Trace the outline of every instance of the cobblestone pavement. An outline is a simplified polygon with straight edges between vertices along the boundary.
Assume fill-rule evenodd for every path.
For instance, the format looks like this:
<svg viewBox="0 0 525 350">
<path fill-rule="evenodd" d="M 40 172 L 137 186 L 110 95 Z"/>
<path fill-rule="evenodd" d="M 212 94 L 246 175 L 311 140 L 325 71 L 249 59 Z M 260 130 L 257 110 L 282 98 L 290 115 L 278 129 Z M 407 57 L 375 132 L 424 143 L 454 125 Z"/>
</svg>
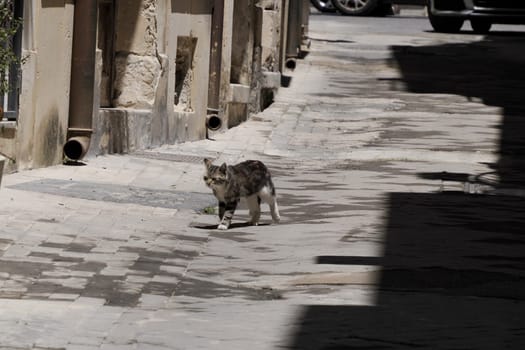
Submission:
<svg viewBox="0 0 525 350">
<path fill-rule="evenodd" d="M 130 155 L 113 155 L 88 159 L 85 166 L 58 166 L 4 176 L 0 198 L 0 349 L 92 350 L 151 349 L 402 349 L 415 347 L 429 349 L 523 349 L 525 344 L 525 305 L 523 159 L 523 103 L 519 86 L 525 78 L 521 55 L 515 55 L 525 39 L 520 33 L 506 31 L 487 39 L 467 32 L 456 36 L 433 34 L 425 18 L 352 18 L 315 15 L 310 19 L 311 51 L 291 75 L 291 87 L 281 89 L 272 106 L 234 129 L 211 135 L 212 139 L 163 147 Z M 281 224 L 274 226 L 264 205 L 261 226 L 247 226 L 247 209 L 242 205 L 229 231 L 216 231 L 217 217 L 204 213 L 212 210 L 216 202 L 201 180 L 205 156 L 227 164 L 254 158 L 265 161 L 274 175 L 282 218 Z M 506 68 L 488 71 L 487 66 Z"/>
</svg>

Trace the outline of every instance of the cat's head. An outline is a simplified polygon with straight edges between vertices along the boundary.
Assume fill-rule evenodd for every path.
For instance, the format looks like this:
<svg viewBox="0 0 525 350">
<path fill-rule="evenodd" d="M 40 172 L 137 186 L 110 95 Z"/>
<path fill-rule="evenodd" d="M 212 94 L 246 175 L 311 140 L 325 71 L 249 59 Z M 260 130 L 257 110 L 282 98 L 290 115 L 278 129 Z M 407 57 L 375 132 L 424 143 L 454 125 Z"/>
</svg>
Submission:
<svg viewBox="0 0 525 350">
<path fill-rule="evenodd" d="M 212 164 L 212 162 L 208 159 L 204 159 L 205 173 L 203 178 L 206 185 L 207 186 L 212 189 L 217 189 L 223 187 L 227 184 L 228 179 L 227 172 L 227 166 L 225 162 L 220 166 L 216 166 Z"/>
</svg>

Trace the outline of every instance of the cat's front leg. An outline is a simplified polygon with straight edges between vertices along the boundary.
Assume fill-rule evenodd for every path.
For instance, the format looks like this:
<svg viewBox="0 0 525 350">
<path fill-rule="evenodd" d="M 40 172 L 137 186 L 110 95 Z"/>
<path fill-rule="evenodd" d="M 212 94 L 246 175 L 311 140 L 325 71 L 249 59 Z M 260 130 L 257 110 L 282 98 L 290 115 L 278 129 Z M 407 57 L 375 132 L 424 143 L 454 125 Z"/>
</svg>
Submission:
<svg viewBox="0 0 525 350">
<path fill-rule="evenodd" d="M 237 205 L 237 201 L 235 201 L 226 203 L 225 202 L 223 214 L 221 220 L 221 221 L 217 228 L 220 230 L 226 230 L 228 229 L 230 225 Z"/>
<path fill-rule="evenodd" d="M 224 216 L 226 204 L 225 202 L 219 201 L 218 205 L 219 209 L 219 214 L 218 212 L 219 218 L 219 219 L 221 222 Z"/>
</svg>

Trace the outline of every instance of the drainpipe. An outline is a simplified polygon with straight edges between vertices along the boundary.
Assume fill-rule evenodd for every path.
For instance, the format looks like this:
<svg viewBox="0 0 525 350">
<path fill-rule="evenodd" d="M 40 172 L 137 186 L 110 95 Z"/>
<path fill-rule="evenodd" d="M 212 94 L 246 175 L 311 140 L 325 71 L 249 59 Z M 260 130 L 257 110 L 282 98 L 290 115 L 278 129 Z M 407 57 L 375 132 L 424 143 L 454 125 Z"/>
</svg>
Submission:
<svg viewBox="0 0 525 350">
<path fill-rule="evenodd" d="M 296 60 L 299 56 L 302 39 L 302 22 L 303 0 L 289 0 L 288 19 L 288 25 L 286 45 L 285 62 L 285 66 L 290 69 L 295 69 L 296 65 Z"/>
<path fill-rule="evenodd" d="M 214 0 L 212 15 L 212 27 L 210 49 L 209 83 L 208 94 L 208 106 L 206 122 L 206 126 L 210 131 L 219 130 L 222 125 L 222 121 L 218 115 L 219 113 L 219 101 L 221 74 L 222 46 L 223 27 L 224 17 L 224 0 Z"/>
<path fill-rule="evenodd" d="M 71 77 L 68 134 L 67 132 L 67 140 L 63 148 L 65 156 L 72 160 L 79 160 L 83 158 L 89 148 L 92 131 L 95 75 L 95 63 L 97 28 L 97 1 L 91 0 L 76 0 L 74 10 L 74 21 Z"/>
</svg>

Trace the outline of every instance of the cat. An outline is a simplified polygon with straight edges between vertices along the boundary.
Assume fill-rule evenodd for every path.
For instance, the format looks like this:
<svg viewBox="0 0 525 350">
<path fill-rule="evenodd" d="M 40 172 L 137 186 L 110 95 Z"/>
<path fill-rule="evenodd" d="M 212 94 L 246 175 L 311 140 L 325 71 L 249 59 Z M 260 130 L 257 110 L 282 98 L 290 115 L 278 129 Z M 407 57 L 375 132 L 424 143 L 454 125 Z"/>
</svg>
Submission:
<svg viewBox="0 0 525 350">
<path fill-rule="evenodd" d="M 219 203 L 219 216 L 220 222 L 217 228 L 220 230 L 227 230 L 230 226 L 233 215 L 241 197 L 246 197 L 246 199 L 251 219 L 249 224 L 258 225 L 261 213 L 260 208 L 261 200 L 269 204 L 272 218 L 274 223 L 279 223 L 280 217 L 276 197 L 275 187 L 271 179 L 271 175 L 267 168 L 261 161 L 255 160 L 248 160 L 235 165 L 230 166 L 224 163 L 220 166 L 216 166 L 208 159 L 204 159 L 206 170 L 204 177 L 205 184 L 212 190 Z"/>
</svg>

